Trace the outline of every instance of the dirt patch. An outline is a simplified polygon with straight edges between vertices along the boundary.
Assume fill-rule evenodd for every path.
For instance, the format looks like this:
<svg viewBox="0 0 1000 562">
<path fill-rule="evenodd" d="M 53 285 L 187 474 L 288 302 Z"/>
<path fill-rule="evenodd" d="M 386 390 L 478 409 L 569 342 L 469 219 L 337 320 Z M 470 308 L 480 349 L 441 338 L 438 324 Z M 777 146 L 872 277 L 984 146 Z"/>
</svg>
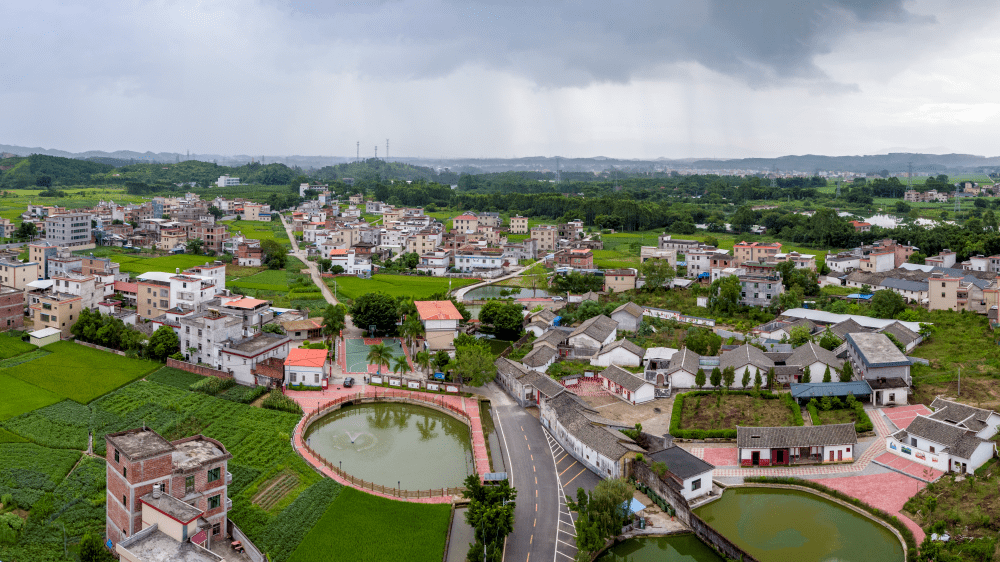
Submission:
<svg viewBox="0 0 1000 562">
<path fill-rule="evenodd" d="M 612 396 L 582 396 L 581 398 L 597 411 L 600 416 L 620 422 L 633 427 L 636 422 L 642 424 L 644 432 L 656 435 L 666 434 L 669 429 L 669 416 L 673 406 L 673 399 L 660 399 L 637 405 L 632 405 Z"/>
<path fill-rule="evenodd" d="M 289 470 L 284 470 L 263 484 L 262 488 L 251 501 L 265 510 L 268 510 L 275 506 L 282 498 L 295 488 L 298 483 L 298 476 L 293 472 Z"/>
<path fill-rule="evenodd" d="M 787 406 L 781 400 L 756 398 L 745 395 L 718 394 L 686 397 L 681 415 L 680 425 L 681 429 L 734 429 L 738 425 L 745 426 L 764 427 L 787 426 L 794 425 L 794 421 Z"/>
<path fill-rule="evenodd" d="M 915 389 L 913 402 L 930 405 L 936 396 L 950 396 L 950 399 L 966 404 L 987 409 L 997 409 L 1000 405 L 1000 395 L 997 391 L 998 380 L 991 378 L 983 378 L 963 377 L 961 384 L 961 396 L 958 395 L 958 380 L 935 382 L 921 382 Z"/>
</svg>

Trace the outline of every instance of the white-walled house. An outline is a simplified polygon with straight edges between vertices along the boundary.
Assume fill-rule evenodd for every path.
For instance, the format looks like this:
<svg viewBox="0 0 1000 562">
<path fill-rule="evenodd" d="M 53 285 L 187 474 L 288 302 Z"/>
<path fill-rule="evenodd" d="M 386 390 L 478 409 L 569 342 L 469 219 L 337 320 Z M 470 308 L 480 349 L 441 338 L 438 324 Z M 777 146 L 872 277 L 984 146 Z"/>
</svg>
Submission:
<svg viewBox="0 0 1000 562">
<path fill-rule="evenodd" d="M 424 337 L 426 349 L 432 353 L 441 350 L 454 351 L 454 338 L 457 337 L 459 323 L 463 317 L 451 300 L 446 301 L 415 301 L 414 303 L 425 332 Z"/>
<path fill-rule="evenodd" d="M 584 466 L 595 472 L 603 478 L 625 477 L 626 473 L 626 463 L 640 453 L 646 452 L 631 439 L 617 430 L 626 426 L 618 422 L 600 417 L 597 412 L 575 395 L 568 392 L 563 392 L 551 399 L 541 402 L 539 419 L 565 451 L 571 455 Z"/>
<path fill-rule="evenodd" d="M 332 249 L 329 253 L 329 258 L 331 261 L 331 267 L 339 266 L 343 268 L 344 272 L 350 275 L 354 275 L 365 272 L 370 273 L 372 269 L 372 265 L 370 261 L 357 256 L 355 251 L 352 247 L 351 249 Z"/>
<path fill-rule="evenodd" d="M 829 367 L 832 381 L 839 380 L 837 373 L 843 366 L 843 360 L 838 359 L 832 352 L 812 342 L 808 342 L 793 350 L 792 354 L 785 360 L 785 365 L 792 365 L 800 367 L 803 371 L 808 370 L 810 374 L 810 382 L 816 383 L 822 382 L 827 368 Z"/>
<path fill-rule="evenodd" d="M 602 387 L 610 393 L 633 405 L 649 402 L 655 399 L 655 386 L 643 378 L 612 364 L 598 375 Z"/>
<path fill-rule="evenodd" d="M 322 349 L 291 348 L 284 362 L 285 377 L 283 382 L 286 386 L 290 384 L 313 386 L 322 386 L 328 380 L 330 372 L 326 362 L 328 350 Z"/>
<path fill-rule="evenodd" d="M 658 462 L 664 463 L 668 468 L 668 475 L 673 478 L 682 496 L 690 502 L 711 492 L 714 472 L 714 466 L 680 447 L 675 445 L 645 456 L 650 464 Z"/>
<path fill-rule="evenodd" d="M 641 365 L 645 352 L 643 348 L 628 340 L 623 338 L 605 346 L 591 359 L 591 364 L 606 367 L 611 365 L 628 366 L 633 366 L 637 367 Z"/>
<path fill-rule="evenodd" d="M 615 340 L 617 335 L 617 322 L 602 314 L 586 320 L 569 335 L 568 340 L 570 346 L 579 351 L 579 354 L 591 356 L 602 348 Z"/>
<path fill-rule="evenodd" d="M 745 344 L 737 348 L 723 352 L 719 358 L 719 367 L 721 371 L 730 366 L 735 369 L 733 388 L 742 388 L 742 376 L 748 370 L 752 381 L 759 370 L 763 381 L 767 384 L 768 370 L 775 366 L 773 360 L 768 357 L 757 347 Z M 705 369 L 706 376 L 710 375 L 712 368 Z"/>
<path fill-rule="evenodd" d="M 533 370 L 537 371 L 541 373 L 545 373 L 548 367 L 553 364 L 558 357 L 558 353 L 556 349 L 547 345 L 536 345 L 528 354 L 524 356 L 521 362 L 526 366 Z"/>
<path fill-rule="evenodd" d="M 288 355 L 291 344 L 290 337 L 264 332 L 259 332 L 250 337 L 238 341 L 229 340 L 222 343 L 221 351 L 221 369 L 232 373 L 237 383 L 249 386 L 255 385 L 256 378 L 251 371 L 259 363 L 271 357 L 284 358 Z"/>
<path fill-rule="evenodd" d="M 642 320 L 644 312 L 644 308 L 632 302 L 628 302 L 616 308 L 609 316 L 618 323 L 618 329 L 629 332 L 633 332 L 637 331 Z"/>
<path fill-rule="evenodd" d="M 1000 423 L 1000 416 L 995 411 L 978 408 L 936 397 L 930 407 L 935 411 L 930 417 L 934 419 L 947 422 L 976 432 L 977 437 L 984 439 L 990 439 L 997 434 Z"/>
<path fill-rule="evenodd" d="M 814 426 L 784 427 L 747 427 L 737 426 L 737 443 L 740 465 L 745 467 L 754 466 L 783 466 L 794 464 L 844 462 L 853 462 L 857 441 L 856 431 L 853 423 Z"/>
<path fill-rule="evenodd" d="M 943 421 L 924 416 L 917 416 L 907 427 L 886 438 L 886 446 L 890 452 L 908 460 L 945 472 L 972 473 L 995 455 L 996 448 L 993 442 L 977 436 L 975 431 Z"/>
<path fill-rule="evenodd" d="M 912 384 L 910 374 L 911 361 L 898 349 L 886 335 L 879 333 L 847 333 L 845 339 L 847 344 L 848 360 L 851 361 L 855 377 L 868 380 L 880 378 L 899 378 L 904 380 L 908 385 Z"/>
</svg>

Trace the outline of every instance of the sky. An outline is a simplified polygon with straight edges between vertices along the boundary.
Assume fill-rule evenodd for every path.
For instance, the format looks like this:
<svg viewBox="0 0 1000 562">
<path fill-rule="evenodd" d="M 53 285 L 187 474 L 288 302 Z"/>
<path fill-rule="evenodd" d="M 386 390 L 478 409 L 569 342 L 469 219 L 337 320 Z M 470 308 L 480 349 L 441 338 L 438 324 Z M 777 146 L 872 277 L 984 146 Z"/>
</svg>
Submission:
<svg viewBox="0 0 1000 562">
<path fill-rule="evenodd" d="M 5 4 L 0 29 L 0 105 L 4 110 L 0 144 L 61 149 L 285 155 L 354 155 L 360 141 L 362 156 L 383 155 L 387 138 L 391 156 L 442 158 L 543 156 L 643 158 L 729 158 L 811 154 L 843 155 L 911 152 L 997 154 L 1000 108 L 995 91 L 1000 74 L 995 38 L 1000 19 L 995 1 L 795 0 L 502 1 L 476 0 L 150 0 L 77 2 L 36 0 Z"/>
</svg>

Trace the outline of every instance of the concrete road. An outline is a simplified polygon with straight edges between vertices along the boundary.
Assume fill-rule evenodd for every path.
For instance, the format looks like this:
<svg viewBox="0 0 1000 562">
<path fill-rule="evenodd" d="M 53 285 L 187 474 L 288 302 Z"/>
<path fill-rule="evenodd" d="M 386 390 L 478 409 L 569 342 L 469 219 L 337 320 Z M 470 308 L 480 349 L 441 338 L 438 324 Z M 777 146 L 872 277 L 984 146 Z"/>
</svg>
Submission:
<svg viewBox="0 0 1000 562">
<path fill-rule="evenodd" d="M 508 537 L 503 561 L 508 562 L 550 561 L 555 560 L 561 496 L 555 466 L 545 433 L 538 420 L 511 401 L 495 400 L 493 406 L 497 427 L 508 461 L 508 474 L 512 484 L 517 490 L 514 532 Z"/>
</svg>

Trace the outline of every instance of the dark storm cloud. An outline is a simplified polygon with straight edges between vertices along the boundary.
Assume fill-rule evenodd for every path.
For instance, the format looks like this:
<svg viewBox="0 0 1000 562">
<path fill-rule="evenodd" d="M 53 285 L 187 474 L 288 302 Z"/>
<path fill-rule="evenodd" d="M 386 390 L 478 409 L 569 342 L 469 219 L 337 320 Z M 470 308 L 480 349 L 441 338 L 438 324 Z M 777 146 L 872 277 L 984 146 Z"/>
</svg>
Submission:
<svg viewBox="0 0 1000 562">
<path fill-rule="evenodd" d="M 932 18 L 913 16 L 899 0 L 759 0 L 753 1 L 711 0 L 700 2 L 669 0 L 625 2 L 593 1 L 512 2 L 429 0 L 329 3 L 292 0 L 287 5 L 295 12 L 330 23 L 328 38 L 358 47 L 360 62 L 354 70 L 367 75 L 408 79 L 446 75 L 463 65 L 478 64 L 523 76 L 542 86 L 581 86 L 596 82 L 624 83 L 636 78 L 660 78 L 673 65 L 693 62 L 758 87 L 800 80 L 825 82 L 826 76 L 816 63 L 817 57 L 831 52 L 836 42 L 847 32 L 933 22 Z"/>
</svg>

